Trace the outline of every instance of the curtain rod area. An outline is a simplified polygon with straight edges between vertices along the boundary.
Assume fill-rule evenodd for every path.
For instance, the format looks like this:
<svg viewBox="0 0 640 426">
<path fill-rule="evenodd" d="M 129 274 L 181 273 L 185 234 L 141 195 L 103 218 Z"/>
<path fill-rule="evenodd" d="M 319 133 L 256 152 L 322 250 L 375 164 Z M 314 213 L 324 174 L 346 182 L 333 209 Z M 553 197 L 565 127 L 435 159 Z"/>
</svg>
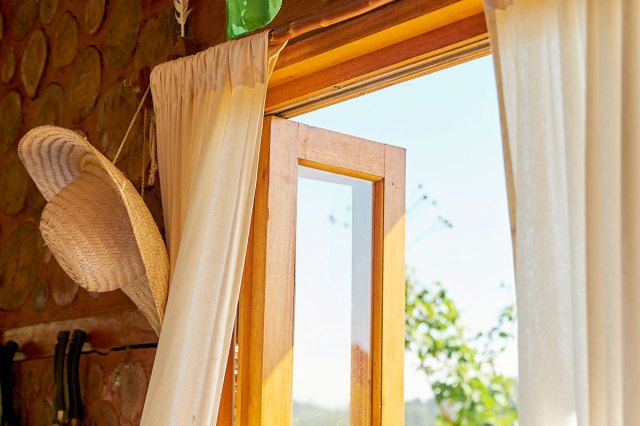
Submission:
<svg viewBox="0 0 640 426">
<path fill-rule="evenodd" d="M 398 0 L 362 0 L 349 3 L 349 4 L 324 13 L 304 16 L 297 20 L 288 23 L 271 31 L 269 41 L 270 45 L 277 45 L 312 31 L 330 26 L 364 14 L 368 12 Z"/>
</svg>

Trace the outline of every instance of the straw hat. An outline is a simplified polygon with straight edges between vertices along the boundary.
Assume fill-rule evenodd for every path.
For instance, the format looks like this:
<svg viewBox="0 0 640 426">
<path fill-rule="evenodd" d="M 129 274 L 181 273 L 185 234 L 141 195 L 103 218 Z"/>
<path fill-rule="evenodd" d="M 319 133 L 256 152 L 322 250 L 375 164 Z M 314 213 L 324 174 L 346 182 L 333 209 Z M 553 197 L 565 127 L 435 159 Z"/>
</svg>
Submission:
<svg viewBox="0 0 640 426">
<path fill-rule="evenodd" d="M 40 229 L 45 242 L 64 271 L 81 286 L 92 292 L 105 292 L 120 288 L 128 295 L 144 314 L 155 331 L 159 334 L 167 298 L 169 268 L 167 252 L 159 231 L 143 200 L 125 176 L 84 138 L 71 130 L 53 126 L 41 126 L 31 130 L 20 141 L 18 151 L 20 158 L 42 194 L 48 202 L 42 213 Z"/>
</svg>

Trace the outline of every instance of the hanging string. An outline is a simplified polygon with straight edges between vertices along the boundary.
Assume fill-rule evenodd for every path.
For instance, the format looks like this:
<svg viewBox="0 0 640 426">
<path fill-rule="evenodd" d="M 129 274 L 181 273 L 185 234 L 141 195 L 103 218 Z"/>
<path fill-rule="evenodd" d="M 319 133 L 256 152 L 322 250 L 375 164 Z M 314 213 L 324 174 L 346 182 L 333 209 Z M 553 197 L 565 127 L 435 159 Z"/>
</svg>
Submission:
<svg viewBox="0 0 640 426">
<path fill-rule="evenodd" d="M 114 165 L 117 161 L 124 145 L 136 119 L 143 105 L 147 95 L 150 89 L 150 86 L 148 86 L 144 93 L 136 111 L 123 138 L 123 139 L 112 161 Z"/>
<path fill-rule="evenodd" d="M 155 116 L 153 112 L 149 113 L 145 107 L 143 114 L 143 130 L 141 180 L 140 194 L 144 198 L 145 186 L 145 173 L 146 169 L 145 164 L 145 151 L 147 140 L 149 144 L 150 166 L 149 176 L 147 185 L 152 186 L 155 184 L 155 175 L 158 169 L 156 146 L 157 144 L 156 137 Z M 145 91 L 120 145 L 112 161 L 114 165 L 119 157 L 126 141 L 141 110 L 150 89 L 150 85 Z M 148 115 L 151 113 L 150 120 Z M 148 139 L 147 136 L 147 128 L 148 130 Z"/>
<path fill-rule="evenodd" d="M 145 153 L 146 141 L 148 122 L 147 108 L 145 108 L 143 114 L 143 136 L 142 145 L 141 166 L 140 195 L 144 200 L 145 182 Z"/>
<path fill-rule="evenodd" d="M 156 148 L 156 133 L 155 120 L 155 116 L 153 113 L 150 121 L 149 136 L 149 146 L 150 160 L 151 164 L 150 167 L 148 185 L 152 187 L 155 183 L 155 176 L 158 169 L 157 157 Z"/>
</svg>

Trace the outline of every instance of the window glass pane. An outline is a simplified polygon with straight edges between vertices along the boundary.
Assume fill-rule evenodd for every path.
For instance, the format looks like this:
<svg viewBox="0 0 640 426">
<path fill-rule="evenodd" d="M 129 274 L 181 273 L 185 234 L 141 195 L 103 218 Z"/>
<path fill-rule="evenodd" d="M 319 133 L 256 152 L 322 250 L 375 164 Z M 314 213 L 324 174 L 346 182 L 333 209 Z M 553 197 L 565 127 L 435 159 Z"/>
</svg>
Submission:
<svg viewBox="0 0 640 426">
<path fill-rule="evenodd" d="M 418 331 L 411 335 L 405 357 L 404 389 L 406 426 L 434 425 L 443 406 L 449 416 L 472 425 L 480 412 L 488 424 L 509 423 L 517 415 L 516 395 L 518 368 L 517 325 L 514 313 L 515 293 L 512 245 L 504 170 L 500 122 L 492 57 L 487 56 L 295 117 L 299 123 L 406 148 L 406 259 L 409 306 L 431 306 L 430 312 L 413 309 L 408 327 Z M 451 357 L 438 357 L 450 348 L 438 336 L 453 335 L 480 351 L 474 358 L 482 365 L 482 371 L 458 375 L 457 364 L 448 361 L 462 356 L 462 349 L 456 347 Z M 451 400 L 436 404 L 434 384 L 441 380 L 482 396 L 476 410 L 465 409 L 465 393 L 454 392 Z M 438 295 L 441 287 L 446 291 L 447 301 L 460 314 L 454 323 L 447 307 Z M 505 352 L 482 350 L 490 341 L 494 347 L 505 347 Z M 497 388 L 483 385 L 492 381 L 504 385 Z M 430 342 L 433 337 L 441 344 L 434 350 Z"/>
<path fill-rule="evenodd" d="M 298 208 L 297 213 L 293 388 L 293 425 L 330 425 L 367 424 L 370 411 L 371 368 L 370 363 L 371 329 L 371 270 L 372 186 L 369 182 L 301 167 L 298 184 Z"/>
</svg>

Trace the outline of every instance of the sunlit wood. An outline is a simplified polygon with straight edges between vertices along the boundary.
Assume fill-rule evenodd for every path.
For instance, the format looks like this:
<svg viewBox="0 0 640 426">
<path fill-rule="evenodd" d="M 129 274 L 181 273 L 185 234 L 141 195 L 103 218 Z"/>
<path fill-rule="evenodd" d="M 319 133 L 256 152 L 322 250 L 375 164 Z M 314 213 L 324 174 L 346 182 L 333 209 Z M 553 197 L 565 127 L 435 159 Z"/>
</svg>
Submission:
<svg viewBox="0 0 640 426">
<path fill-rule="evenodd" d="M 403 42 L 455 23 L 460 22 L 467 18 L 483 13 L 482 1 L 474 0 L 403 0 L 347 22 L 320 31 L 302 40 L 293 42 L 282 51 L 269 83 L 270 87 L 275 87 L 287 82 L 353 59 Z M 464 29 L 460 28 L 459 32 L 464 34 Z"/>
<path fill-rule="evenodd" d="M 295 204 L 297 189 L 297 144 L 288 142 L 295 142 L 296 126 L 284 126 L 282 121 L 267 118 L 264 125 L 263 140 L 260 155 L 252 228 L 250 279 L 244 280 L 239 320 L 240 340 L 239 403 L 236 409 L 240 411 L 238 424 L 253 425 L 286 424 L 291 415 L 291 389 L 293 330 L 295 227 Z M 250 295 L 244 288 L 250 286 Z"/>
<path fill-rule="evenodd" d="M 403 74 L 406 69 L 420 67 L 419 71 L 408 73 L 414 76 L 434 71 L 444 66 L 474 58 L 489 53 L 488 37 L 481 0 L 404 0 L 397 1 L 346 22 L 332 26 L 287 46 L 281 54 L 270 81 L 266 105 L 267 112 L 291 116 L 310 109 L 300 108 L 304 104 L 326 105 L 384 87 L 390 83 L 384 79 L 393 74 Z M 364 84 L 368 86 L 361 91 L 356 90 Z M 410 77 L 389 78 L 395 81 Z M 323 103 L 318 104 L 318 99 L 324 99 Z M 452 60 L 443 60 L 446 56 Z M 377 83 L 372 80 L 383 80 Z M 295 112 L 290 111 L 295 106 Z"/>
<path fill-rule="evenodd" d="M 304 16 L 281 27 L 274 29 L 270 34 L 269 41 L 271 45 L 278 45 L 294 38 L 312 31 L 330 26 L 364 14 L 379 7 L 383 6 L 395 0 L 358 0 L 331 10 L 326 13 L 308 16 Z"/>
<path fill-rule="evenodd" d="M 348 135 L 341 135 L 318 128 L 307 126 L 298 126 L 299 164 L 327 171 L 372 181 L 380 180 L 384 175 L 384 166 L 385 146 L 381 144 Z"/>
<path fill-rule="evenodd" d="M 227 361 L 227 365 L 225 373 L 219 408 L 216 426 L 233 426 L 234 424 L 233 420 L 234 398 L 234 370 L 235 338 L 232 338 Z"/>
<path fill-rule="evenodd" d="M 350 176 L 362 177 L 374 183 L 373 243 L 371 355 L 356 347 L 352 348 L 352 360 L 365 366 L 352 377 L 352 403 L 361 404 L 361 408 L 352 410 L 352 425 L 401 425 L 404 419 L 403 382 L 404 323 L 404 149 L 373 142 L 307 126 L 279 118 L 270 117 L 265 119 L 249 255 L 241 295 L 239 315 L 239 369 L 236 420 L 239 425 L 290 425 L 292 413 L 292 385 L 296 212 L 298 165 L 302 164 Z"/>
<path fill-rule="evenodd" d="M 381 425 L 403 424 L 404 419 L 404 342 L 405 280 L 405 259 L 404 255 L 405 239 L 405 150 L 386 145 L 384 192 L 384 211 L 383 264 L 381 354 L 382 358 L 381 367 Z"/>
</svg>

